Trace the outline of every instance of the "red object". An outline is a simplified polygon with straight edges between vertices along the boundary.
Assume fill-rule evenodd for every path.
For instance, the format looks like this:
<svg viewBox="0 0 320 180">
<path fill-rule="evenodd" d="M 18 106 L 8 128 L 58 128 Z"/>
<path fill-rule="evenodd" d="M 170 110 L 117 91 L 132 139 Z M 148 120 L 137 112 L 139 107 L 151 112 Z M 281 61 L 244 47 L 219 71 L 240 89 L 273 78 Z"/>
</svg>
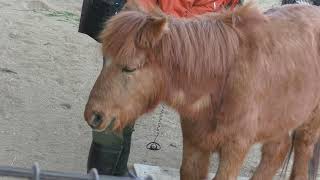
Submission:
<svg viewBox="0 0 320 180">
<path fill-rule="evenodd" d="M 203 14 L 209 12 L 213 12 L 221 10 L 221 8 L 225 7 L 230 4 L 231 4 L 231 8 L 234 8 L 238 2 L 238 0 L 138 0 L 137 2 L 139 3 L 147 9 L 149 9 L 155 6 L 159 6 L 162 10 L 163 11 L 168 14 L 179 17 L 191 17 L 191 16 Z"/>
</svg>

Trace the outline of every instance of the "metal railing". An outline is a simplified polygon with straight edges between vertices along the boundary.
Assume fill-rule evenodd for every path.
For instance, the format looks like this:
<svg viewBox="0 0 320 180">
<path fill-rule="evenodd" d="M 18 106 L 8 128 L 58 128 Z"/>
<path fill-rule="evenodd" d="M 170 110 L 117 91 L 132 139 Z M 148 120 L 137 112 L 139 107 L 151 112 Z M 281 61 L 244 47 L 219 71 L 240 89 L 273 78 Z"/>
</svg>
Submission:
<svg viewBox="0 0 320 180">
<path fill-rule="evenodd" d="M 47 171 L 41 170 L 37 162 L 32 167 L 31 169 L 15 167 L 7 166 L 0 166 L 0 176 L 14 177 L 19 178 L 25 178 L 35 180 L 152 180 L 151 176 L 145 177 L 146 178 L 132 177 L 119 177 L 113 176 L 99 175 L 96 169 L 92 169 L 88 174 L 74 173 L 69 172 Z"/>
</svg>

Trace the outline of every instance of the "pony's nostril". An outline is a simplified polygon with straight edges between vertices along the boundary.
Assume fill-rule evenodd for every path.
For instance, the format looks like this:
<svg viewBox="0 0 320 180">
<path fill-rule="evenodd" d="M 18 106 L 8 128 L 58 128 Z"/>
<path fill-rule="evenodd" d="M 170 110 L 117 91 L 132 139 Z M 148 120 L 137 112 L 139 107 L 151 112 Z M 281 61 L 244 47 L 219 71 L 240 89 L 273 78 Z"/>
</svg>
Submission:
<svg viewBox="0 0 320 180">
<path fill-rule="evenodd" d="M 91 119 L 91 122 L 89 123 L 90 127 L 92 127 L 94 129 L 100 126 L 103 121 L 102 117 L 103 116 L 98 113 L 94 113 Z"/>
</svg>

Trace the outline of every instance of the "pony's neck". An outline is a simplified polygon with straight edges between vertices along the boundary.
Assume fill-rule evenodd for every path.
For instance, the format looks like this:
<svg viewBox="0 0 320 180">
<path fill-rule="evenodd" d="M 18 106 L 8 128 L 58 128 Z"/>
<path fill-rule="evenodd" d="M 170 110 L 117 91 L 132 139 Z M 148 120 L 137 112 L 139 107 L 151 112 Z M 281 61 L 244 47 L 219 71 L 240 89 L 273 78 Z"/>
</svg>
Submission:
<svg viewBox="0 0 320 180">
<path fill-rule="evenodd" d="M 176 20 L 171 22 L 170 31 L 163 38 L 158 47 L 154 49 L 155 57 L 159 60 L 163 69 L 166 69 L 167 72 L 165 76 L 168 77 L 168 96 L 166 100 L 168 104 L 179 111 L 183 112 L 187 109 L 191 108 L 198 111 L 197 107 L 202 107 L 203 103 L 209 103 L 215 106 L 219 101 L 226 78 L 237 55 L 240 44 L 240 38 L 236 31 L 232 26 L 225 23 L 221 20 L 209 19 L 198 19 L 187 21 L 180 21 Z M 210 95 L 210 100 L 205 97 Z M 187 107 L 193 104 L 195 104 L 191 107 Z"/>
</svg>

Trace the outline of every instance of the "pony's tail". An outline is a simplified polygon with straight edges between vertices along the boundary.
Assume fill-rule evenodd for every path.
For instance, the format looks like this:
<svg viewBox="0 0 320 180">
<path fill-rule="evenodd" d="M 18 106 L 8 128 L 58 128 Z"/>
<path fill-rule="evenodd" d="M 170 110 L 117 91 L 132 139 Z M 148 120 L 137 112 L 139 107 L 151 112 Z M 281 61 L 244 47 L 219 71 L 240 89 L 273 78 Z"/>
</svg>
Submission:
<svg viewBox="0 0 320 180">
<path fill-rule="evenodd" d="M 288 169 L 289 164 L 293 151 L 294 145 L 296 134 L 295 130 L 294 132 L 293 130 L 291 141 L 291 146 L 286 158 L 283 165 L 281 170 L 280 177 L 281 178 L 285 179 Z"/>
<path fill-rule="evenodd" d="M 314 146 L 314 149 L 312 158 L 309 164 L 309 180 L 316 180 L 317 176 L 318 168 L 319 168 L 320 152 L 320 137 L 317 142 Z"/>
</svg>

